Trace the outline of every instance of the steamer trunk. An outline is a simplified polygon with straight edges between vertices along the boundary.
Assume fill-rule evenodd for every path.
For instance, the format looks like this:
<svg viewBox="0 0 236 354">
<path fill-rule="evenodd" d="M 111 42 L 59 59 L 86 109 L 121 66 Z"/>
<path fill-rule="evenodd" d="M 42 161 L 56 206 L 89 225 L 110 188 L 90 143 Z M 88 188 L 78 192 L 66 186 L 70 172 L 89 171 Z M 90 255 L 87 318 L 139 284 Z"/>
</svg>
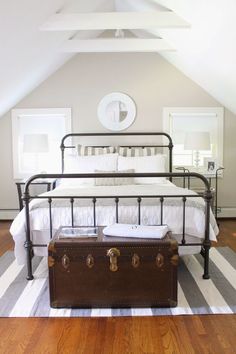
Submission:
<svg viewBox="0 0 236 354">
<path fill-rule="evenodd" d="M 48 250 L 49 254 L 48 260 L 49 270 L 50 300 L 51 307 L 57 308 L 64 307 L 69 308 L 78 307 L 82 308 L 95 307 L 171 307 L 177 306 L 177 280 L 178 246 L 177 241 L 171 238 L 170 232 L 165 238 L 158 240 L 105 237 L 102 232 L 103 227 L 98 227 L 98 237 L 92 238 L 81 237 L 61 238 L 62 227 L 49 244 Z"/>
</svg>

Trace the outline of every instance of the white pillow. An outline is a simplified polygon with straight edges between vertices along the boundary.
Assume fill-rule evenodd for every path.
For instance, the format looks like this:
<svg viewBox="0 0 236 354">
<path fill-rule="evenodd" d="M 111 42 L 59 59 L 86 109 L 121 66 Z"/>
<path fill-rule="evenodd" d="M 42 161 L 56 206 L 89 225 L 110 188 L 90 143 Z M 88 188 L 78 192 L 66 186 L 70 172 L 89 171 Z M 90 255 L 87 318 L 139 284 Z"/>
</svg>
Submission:
<svg viewBox="0 0 236 354">
<path fill-rule="evenodd" d="M 115 153 L 113 154 L 94 155 L 90 156 L 78 156 L 74 159 L 74 163 L 67 164 L 65 167 L 64 173 L 93 173 L 97 170 L 110 171 L 117 171 L 118 155 L 119 154 Z M 59 185 L 68 186 L 74 186 L 83 184 L 88 185 L 95 185 L 95 178 L 70 178 L 68 179 L 62 179 L 61 184 Z"/>
<path fill-rule="evenodd" d="M 165 156 L 160 154 L 156 154 L 158 155 L 146 156 L 130 157 L 118 156 L 118 171 L 126 169 L 134 169 L 136 173 L 141 172 L 139 173 L 158 172 L 165 172 Z M 137 177 L 133 179 L 136 184 L 146 184 L 161 183 L 165 181 L 165 177 L 153 178 Z"/>
</svg>

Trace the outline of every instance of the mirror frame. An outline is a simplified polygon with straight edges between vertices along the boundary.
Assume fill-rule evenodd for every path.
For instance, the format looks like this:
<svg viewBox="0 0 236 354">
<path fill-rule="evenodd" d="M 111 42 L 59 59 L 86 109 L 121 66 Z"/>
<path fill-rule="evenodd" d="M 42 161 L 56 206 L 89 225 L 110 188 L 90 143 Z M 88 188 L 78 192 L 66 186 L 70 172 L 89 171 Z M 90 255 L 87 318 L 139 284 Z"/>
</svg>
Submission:
<svg viewBox="0 0 236 354">
<path fill-rule="evenodd" d="M 118 92 L 113 92 L 109 94 L 108 94 L 103 97 L 99 103 L 97 112 L 100 123 L 106 128 L 113 131 L 118 131 L 127 129 L 134 121 L 136 116 L 136 106 L 132 98 L 126 94 Z M 120 122 L 114 122 L 110 120 L 108 115 L 106 113 L 107 108 L 109 104 L 114 101 L 120 101 L 127 106 L 127 116 Z"/>
</svg>

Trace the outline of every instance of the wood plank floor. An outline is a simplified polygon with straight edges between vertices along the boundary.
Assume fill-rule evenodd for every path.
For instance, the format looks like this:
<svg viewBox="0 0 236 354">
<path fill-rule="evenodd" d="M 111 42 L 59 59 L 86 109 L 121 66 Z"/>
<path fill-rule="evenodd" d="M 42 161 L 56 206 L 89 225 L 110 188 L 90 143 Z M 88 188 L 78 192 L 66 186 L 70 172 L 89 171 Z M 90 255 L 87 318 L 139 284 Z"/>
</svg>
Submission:
<svg viewBox="0 0 236 354">
<path fill-rule="evenodd" d="M 24 318 L 0 318 L 0 354 L 7 353 L 19 353 L 52 354 L 56 353 L 67 354 L 79 353 L 90 354 L 106 353 L 111 354 L 168 353 L 184 353 L 189 354 L 193 353 L 230 354 L 236 354 L 236 315 L 204 315 L 200 316 L 177 316 L 121 318 L 35 318 L 28 319 Z M 236 251 L 236 221 L 220 221 L 220 227 L 219 246 L 227 245 Z M 0 222 L 0 255 L 14 246 L 9 233 L 9 222 Z"/>
</svg>

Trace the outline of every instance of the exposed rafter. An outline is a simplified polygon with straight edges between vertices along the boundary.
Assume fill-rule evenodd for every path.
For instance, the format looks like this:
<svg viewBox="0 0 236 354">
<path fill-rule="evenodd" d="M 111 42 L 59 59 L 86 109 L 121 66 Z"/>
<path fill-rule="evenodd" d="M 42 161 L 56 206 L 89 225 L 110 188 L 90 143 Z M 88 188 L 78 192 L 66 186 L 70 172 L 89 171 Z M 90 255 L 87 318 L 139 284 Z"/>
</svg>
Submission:
<svg viewBox="0 0 236 354">
<path fill-rule="evenodd" d="M 175 49 L 169 45 L 165 40 L 161 39 L 150 39 L 128 38 L 123 38 L 121 39 L 100 39 L 78 40 L 69 40 L 65 42 L 62 48 L 62 51 L 67 52 L 149 52 L 170 51 Z"/>
<path fill-rule="evenodd" d="M 114 29 L 140 29 L 163 28 L 186 28 L 190 27 L 188 23 L 173 12 L 169 11 L 151 11 L 149 12 L 115 12 L 93 13 L 83 13 L 63 14 L 61 13 L 51 16 L 45 24 L 41 26 L 41 30 L 46 31 L 66 31 L 89 30 Z"/>
</svg>

